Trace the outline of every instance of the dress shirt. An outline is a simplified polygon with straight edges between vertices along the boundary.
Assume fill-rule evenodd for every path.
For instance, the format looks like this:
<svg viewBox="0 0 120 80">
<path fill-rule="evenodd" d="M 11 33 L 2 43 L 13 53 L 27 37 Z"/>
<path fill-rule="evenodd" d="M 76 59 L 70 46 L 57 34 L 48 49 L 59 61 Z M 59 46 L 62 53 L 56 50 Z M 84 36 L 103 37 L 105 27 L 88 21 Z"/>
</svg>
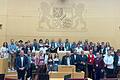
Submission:
<svg viewBox="0 0 120 80">
<path fill-rule="evenodd" d="M 78 49 L 78 47 L 74 49 L 78 50 L 76 51 L 81 54 L 82 53 L 80 52 L 84 50 L 80 47 Z"/>
<path fill-rule="evenodd" d="M 24 57 L 21 57 L 21 67 L 23 67 L 23 63 Z"/>
<path fill-rule="evenodd" d="M 47 49 L 49 48 L 46 47 L 41 47 L 40 50 L 41 52 L 42 50 L 45 55 Z"/>
<path fill-rule="evenodd" d="M 45 57 L 44 61 L 46 65 L 48 61 L 48 55 L 43 56 Z"/>
<path fill-rule="evenodd" d="M 76 60 L 76 55 L 74 55 L 74 59 Z"/>
<path fill-rule="evenodd" d="M 8 47 L 9 52 L 11 53 L 16 52 L 17 46 L 16 48 L 16 44 L 10 44 Z"/>
<path fill-rule="evenodd" d="M 118 66 L 120 66 L 120 56 L 118 56 L 119 60 L 118 58 Z"/>
<path fill-rule="evenodd" d="M 67 65 L 70 66 L 70 59 L 71 58 L 67 57 Z"/>
<path fill-rule="evenodd" d="M 105 65 L 106 64 L 108 69 L 113 69 L 114 68 L 113 64 L 114 60 L 113 56 L 109 55 L 111 56 L 105 55 L 104 60 Z"/>
</svg>

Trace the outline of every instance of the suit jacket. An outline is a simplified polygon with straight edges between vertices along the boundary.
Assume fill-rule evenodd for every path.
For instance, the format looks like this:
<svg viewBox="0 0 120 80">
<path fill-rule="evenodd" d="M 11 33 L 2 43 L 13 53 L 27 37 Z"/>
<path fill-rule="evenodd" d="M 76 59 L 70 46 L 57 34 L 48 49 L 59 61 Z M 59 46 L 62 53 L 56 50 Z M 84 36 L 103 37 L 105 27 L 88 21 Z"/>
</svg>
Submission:
<svg viewBox="0 0 120 80">
<path fill-rule="evenodd" d="M 85 54 L 82 58 L 82 55 L 80 55 L 79 62 L 80 65 L 82 61 L 83 62 L 85 63 L 86 66 L 88 59 L 86 55 Z"/>
<path fill-rule="evenodd" d="M 105 48 L 101 48 L 100 51 L 100 52 L 102 55 L 106 53 L 106 49 Z"/>
<path fill-rule="evenodd" d="M 66 50 L 69 51 L 70 51 L 71 47 L 70 42 L 66 42 L 65 45 Z"/>
<path fill-rule="evenodd" d="M 58 47 L 59 51 L 65 51 L 65 48 L 63 47 Z"/>
<path fill-rule="evenodd" d="M 28 58 L 25 56 L 23 58 L 23 66 L 20 66 L 22 65 L 21 61 L 21 57 L 19 55 L 16 59 L 16 69 L 19 70 L 19 68 L 20 68 L 24 67 L 26 70 L 29 66 Z"/>
<path fill-rule="evenodd" d="M 77 65 L 75 64 L 79 63 L 79 61 L 80 55 L 76 54 L 72 54 L 71 57 L 72 66 L 73 65 Z M 76 55 L 76 60 L 74 56 L 74 55 Z"/>
<path fill-rule="evenodd" d="M 61 64 L 63 65 L 67 65 L 67 56 L 65 55 L 64 57 L 63 55 L 62 62 Z M 70 65 L 72 65 L 72 61 L 70 56 Z"/>
<path fill-rule="evenodd" d="M 103 69 L 104 67 L 104 63 L 103 58 L 95 58 L 94 67 L 96 69 Z"/>
</svg>

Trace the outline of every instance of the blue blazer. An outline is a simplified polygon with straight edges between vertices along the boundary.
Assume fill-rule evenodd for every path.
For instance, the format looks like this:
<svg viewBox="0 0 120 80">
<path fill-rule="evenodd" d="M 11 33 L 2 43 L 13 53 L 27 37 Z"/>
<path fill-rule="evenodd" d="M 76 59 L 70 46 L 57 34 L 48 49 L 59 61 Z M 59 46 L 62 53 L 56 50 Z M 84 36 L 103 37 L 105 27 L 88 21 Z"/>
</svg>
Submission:
<svg viewBox="0 0 120 80">
<path fill-rule="evenodd" d="M 19 55 L 16 59 L 16 64 L 15 62 L 16 68 L 18 71 L 20 67 L 21 68 L 22 68 L 21 64 L 22 66 L 21 61 L 21 57 Z M 25 55 L 24 57 L 23 62 L 23 67 L 26 69 L 28 69 L 29 65 L 28 59 Z"/>
<path fill-rule="evenodd" d="M 86 55 L 83 56 L 83 58 L 81 54 L 79 60 L 80 65 L 82 61 L 83 62 L 86 64 L 87 64 L 87 60 L 88 60 Z"/>
</svg>

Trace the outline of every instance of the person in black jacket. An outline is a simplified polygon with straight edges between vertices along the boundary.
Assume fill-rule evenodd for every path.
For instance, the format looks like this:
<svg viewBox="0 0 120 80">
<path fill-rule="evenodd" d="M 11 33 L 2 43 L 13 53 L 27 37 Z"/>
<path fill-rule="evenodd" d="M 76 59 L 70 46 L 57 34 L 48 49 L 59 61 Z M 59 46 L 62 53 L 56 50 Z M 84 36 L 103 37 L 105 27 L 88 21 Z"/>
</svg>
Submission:
<svg viewBox="0 0 120 80">
<path fill-rule="evenodd" d="M 60 64 L 65 65 L 71 65 L 72 63 L 71 56 L 70 58 L 70 53 L 67 52 L 65 56 L 63 56 L 62 61 L 62 63 Z"/>
<path fill-rule="evenodd" d="M 18 76 L 18 79 L 21 80 L 26 80 L 24 79 L 26 71 L 28 67 L 28 63 L 29 65 L 28 60 L 28 59 L 24 54 L 24 50 L 21 50 L 20 53 L 20 57 L 19 55 L 16 59 L 16 68 Z"/>
<path fill-rule="evenodd" d="M 77 50 L 75 48 L 74 51 L 72 55 L 71 54 L 71 59 L 72 65 L 75 65 L 76 67 L 76 71 L 78 71 L 78 65 L 80 56 L 81 55 L 77 54 Z"/>
<path fill-rule="evenodd" d="M 86 74 L 87 62 L 88 58 L 87 57 L 84 53 L 84 51 L 81 51 L 81 54 L 79 60 L 78 67 L 79 65 L 78 70 L 80 71 L 84 71 Z"/>
<path fill-rule="evenodd" d="M 118 67 L 118 62 L 119 58 L 117 54 L 117 52 L 115 52 L 113 56 L 114 56 L 114 64 L 113 62 L 114 66 L 114 76 L 113 77 L 117 78 L 117 67 L 118 69 L 117 65 Z"/>
</svg>

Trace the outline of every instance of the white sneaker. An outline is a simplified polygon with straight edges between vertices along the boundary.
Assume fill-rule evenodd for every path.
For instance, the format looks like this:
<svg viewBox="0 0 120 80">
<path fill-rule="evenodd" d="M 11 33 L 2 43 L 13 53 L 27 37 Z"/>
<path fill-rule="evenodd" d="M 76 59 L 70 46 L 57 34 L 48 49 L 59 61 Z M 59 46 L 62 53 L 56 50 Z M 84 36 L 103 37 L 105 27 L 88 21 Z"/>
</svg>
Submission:
<svg viewBox="0 0 120 80">
<path fill-rule="evenodd" d="M 12 70 L 10 69 L 8 69 L 8 72 Z"/>
<path fill-rule="evenodd" d="M 12 67 L 12 71 L 15 71 L 14 67 L 13 69 Z"/>
</svg>

